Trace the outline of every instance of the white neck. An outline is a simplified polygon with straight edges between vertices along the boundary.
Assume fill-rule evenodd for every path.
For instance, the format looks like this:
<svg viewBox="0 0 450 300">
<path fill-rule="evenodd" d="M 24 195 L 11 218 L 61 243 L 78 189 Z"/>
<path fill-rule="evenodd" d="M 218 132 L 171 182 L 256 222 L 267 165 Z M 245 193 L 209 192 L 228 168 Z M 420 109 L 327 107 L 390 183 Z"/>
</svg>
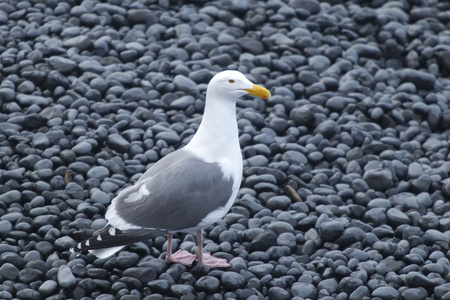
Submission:
<svg viewBox="0 0 450 300">
<path fill-rule="evenodd" d="M 186 148 L 210 162 L 220 160 L 225 156 L 230 153 L 241 156 L 240 151 L 236 113 L 236 102 L 229 99 L 217 99 L 225 95 L 212 95 L 209 90 L 206 97 L 213 101 L 206 101 L 204 116 L 198 130 Z"/>
</svg>

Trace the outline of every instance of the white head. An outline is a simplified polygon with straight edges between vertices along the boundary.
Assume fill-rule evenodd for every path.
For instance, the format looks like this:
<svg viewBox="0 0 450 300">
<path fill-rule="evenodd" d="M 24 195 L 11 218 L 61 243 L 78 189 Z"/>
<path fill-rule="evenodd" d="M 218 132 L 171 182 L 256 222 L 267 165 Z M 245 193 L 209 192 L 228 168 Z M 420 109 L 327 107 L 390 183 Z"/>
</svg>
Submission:
<svg viewBox="0 0 450 300">
<path fill-rule="evenodd" d="M 213 77 L 208 85 L 205 106 L 205 112 L 201 123 L 197 132 L 185 148 L 189 151 L 191 151 L 204 160 L 210 162 L 214 162 L 230 156 L 236 158 L 232 160 L 239 165 L 236 169 L 238 174 L 242 173 L 242 161 L 236 115 L 236 102 L 239 97 L 246 95 L 254 95 L 266 99 L 270 97 L 270 92 L 266 89 L 256 85 L 251 82 L 241 73 L 237 71 L 224 71 L 217 74 Z M 230 164 L 231 162 L 225 159 Z"/>
<path fill-rule="evenodd" d="M 217 74 L 212 78 L 208 86 L 207 90 L 207 94 L 214 94 L 213 98 L 214 97 L 218 97 L 223 98 L 219 96 L 222 95 L 227 96 L 227 98 L 231 100 L 235 100 L 240 97 L 248 94 L 258 96 L 264 99 L 270 98 L 270 92 L 266 89 L 256 85 L 251 82 L 241 73 L 237 71 L 229 70 L 228 71 L 224 71 Z"/>
</svg>

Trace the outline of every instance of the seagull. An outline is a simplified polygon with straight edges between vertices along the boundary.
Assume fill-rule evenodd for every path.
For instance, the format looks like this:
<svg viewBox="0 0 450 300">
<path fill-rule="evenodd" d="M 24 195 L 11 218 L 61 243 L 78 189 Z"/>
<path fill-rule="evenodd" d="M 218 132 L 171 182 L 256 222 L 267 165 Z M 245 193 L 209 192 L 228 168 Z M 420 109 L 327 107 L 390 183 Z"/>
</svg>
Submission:
<svg viewBox="0 0 450 300">
<path fill-rule="evenodd" d="M 112 201 L 106 212 L 107 225 L 99 232 L 92 237 L 78 244 L 74 250 L 79 251 L 87 250 L 100 258 L 107 258 L 129 244 L 167 234 L 167 244 L 166 263 L 179 263 L 189 266 L 196 260 L 198 265 L 210 267 L 230 267 L 225 259 L 217 258 L 208 253 L 203 253 L 203 242 L 202 229 L 224 217 L 231 207 L 237 195 L 242 180 L 243 166 L 236 115 L 236 102 L 241 96 L 252 95 L 267 99 L 272 95 L 268 90 L 251 82 L 241 72 L 229 70 L 218 73 L 212 78 L 207 87 L 204 114 L 197 131 L 188 144 L 182 148 L 163 157 L 148 169 L 135 184 L 120 191 Z M 172 254 L 172 236 L 177 232 L 195 235 L 198 251 L 198 256 L 182 249 Z"/>
</svg>

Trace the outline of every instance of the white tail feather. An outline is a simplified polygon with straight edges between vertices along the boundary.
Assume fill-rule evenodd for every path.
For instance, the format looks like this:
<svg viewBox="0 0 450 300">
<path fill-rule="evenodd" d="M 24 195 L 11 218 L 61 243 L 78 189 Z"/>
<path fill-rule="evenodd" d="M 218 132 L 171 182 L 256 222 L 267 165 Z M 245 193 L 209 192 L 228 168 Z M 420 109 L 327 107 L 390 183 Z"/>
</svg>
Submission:
<svg viewBox="0 0 450 300">
<path fill-rule="evenodd" d="M 90 253 L 101 259 L 106 258 L 111 256 L 126 246 L 117 246 L 115 247 L 101 249 L 89 250 Z"/>
</svg>

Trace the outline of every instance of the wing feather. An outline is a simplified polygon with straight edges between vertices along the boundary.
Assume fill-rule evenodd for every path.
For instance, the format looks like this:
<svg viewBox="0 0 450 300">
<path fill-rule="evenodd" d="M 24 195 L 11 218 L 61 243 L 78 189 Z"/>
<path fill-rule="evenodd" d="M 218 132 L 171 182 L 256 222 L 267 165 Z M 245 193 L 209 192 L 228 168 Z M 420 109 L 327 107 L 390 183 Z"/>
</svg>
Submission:
<svg viewBox="0 0 450 300">
<path fill-rule="evenodd" d="M 171 231 L 177 231 L 195 227 L 201 223 L 202 219 L 214 211 L 226 206 L 232 194 L 233 178 L 225 178 L 221 168 L 219 164 L 205 162 L 187 151 L 179 150 L 165 157 L 159 161 L 146 172 L 135 185 L 120 193 L 113 201 L 107 212 L 106 217 L 110 224 L 120 229 L 150 228 Z"/>
<path fill-rule="evenodd" d="M 123 230 L 116 229 L 110 225 L 108 225 L 92 237 L 84 241 L 79 243 L 74 249 L 76 251 L 94 250 L 117 247 L 137 242 L 143 241 L 167 234 L 167 232 L 154 230 L 144 229 L 134 229 L 122 231 Z"/>
</svg>

